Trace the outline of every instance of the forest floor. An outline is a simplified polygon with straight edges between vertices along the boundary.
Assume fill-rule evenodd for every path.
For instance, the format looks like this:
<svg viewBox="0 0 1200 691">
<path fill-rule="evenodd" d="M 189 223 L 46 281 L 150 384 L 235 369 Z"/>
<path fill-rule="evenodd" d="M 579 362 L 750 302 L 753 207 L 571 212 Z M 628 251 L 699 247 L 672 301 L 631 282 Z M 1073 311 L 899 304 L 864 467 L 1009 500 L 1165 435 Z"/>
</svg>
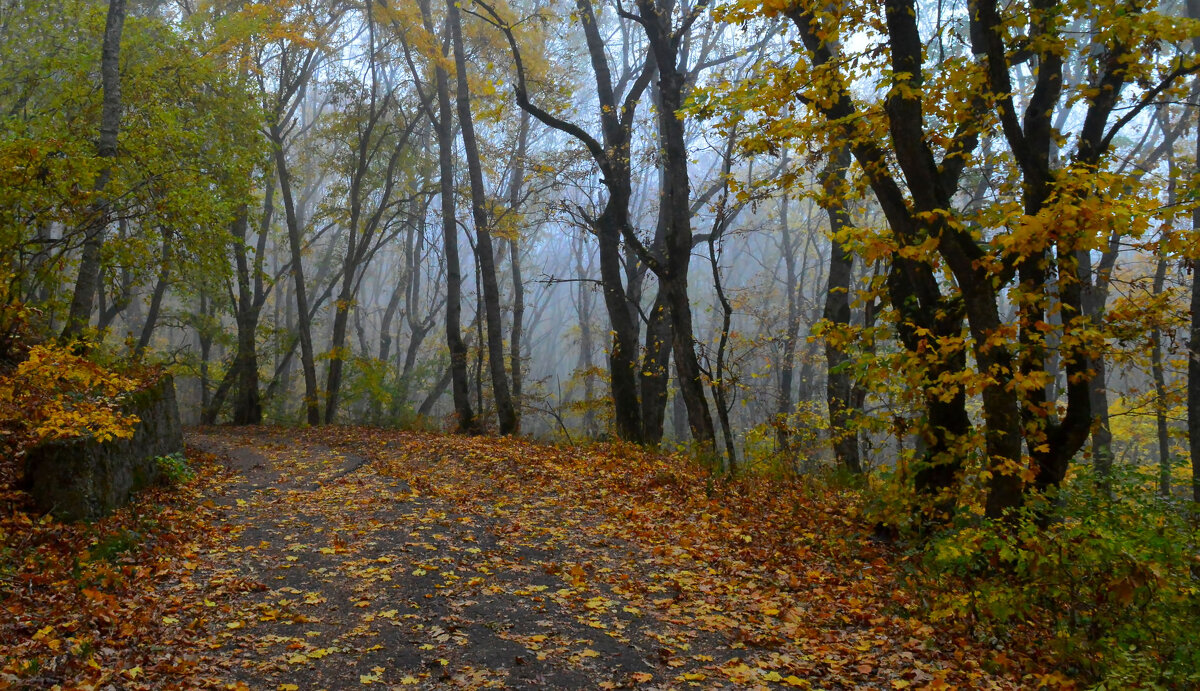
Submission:
<svg viewBox="0 0 1200 691">
<path fill-rule="evenodd" d="M 0 623 L 0 686 L 81 688 L 192 687 L 265 689 L 432 688 L 1006 688 L 1072 685 L 1040 662 L 917 617 L 918 597 L 904 581 L 903 557 L 870 539 L 852 494 L 783 480 L 715 481 L 687 462 L 616 445 L 561 448 L 508 439 L 458 437 L 337 427 L 320 429 L 204 428 L 188 433 L 189 457 L 205 471 L 184 489 L 153 496 L 125 514 L 90 529 L 62 527 L 52 543 L 46 535 L 7 549 L 15 571 L 0 575 L 6 623 Z M 97 557 L 116 530 L 133 532 L 132 544 Z"/>
</svg>

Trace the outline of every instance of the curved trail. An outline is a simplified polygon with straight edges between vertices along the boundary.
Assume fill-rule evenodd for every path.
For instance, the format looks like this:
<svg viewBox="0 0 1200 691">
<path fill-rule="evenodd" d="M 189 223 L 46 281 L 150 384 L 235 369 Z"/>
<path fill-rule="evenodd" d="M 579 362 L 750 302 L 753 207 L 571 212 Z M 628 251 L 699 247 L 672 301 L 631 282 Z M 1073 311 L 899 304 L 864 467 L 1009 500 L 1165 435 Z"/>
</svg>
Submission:
<svg viewBox="0 0 1200 691">
<path fill-rule="evenodd" d="M 596 598 L 612 596 L 601 589 L 567 587 L 552 567 L 566 552 L 506 544 L 502 537 L 510 527 L 502 518 L 465 515 L 443 500 L 422 496 L 401 480 L 382 476 L 369 464 L 318 444 L 298 442 L 291 432 L 222 431 L 190 433 L 188 444 L 221 457 L 241 476 L 218 500 L 226 505 L 232 543 L 212 560 L 229 566 L 225 579 L 246 578 L 252 584 L 214 627 L 232 678 L 254 689 L 294 684 L 301 688 L 347 689 L 365 684 L 427 686 L 592 688 L 607 681 L 622 686 L 636 673 L 652 673 L 658 641 L 639 633 L 638 616 L 606 605 L 600 613 Z"/>
<path fill-rule="evenodd" d="M 908 595 L 888 556 L 864 537 L 866 530 L 828 498 L 805 500 L 795 488 L 716 487 L 694 468 L 624 447 L 557 449 L 509 439 L 452 437 L 336 427 L 315 430 L 212 428 L 189 432 L 191 449 L 212 454 L 233 471 L 233 480 L 216 491 L 217 528 L 228 536 L 202 558 L 197 580 L 224 584 L 210 603 L 208 660 L 233 688 L 267 689 L 430 688 L 1016 688 L 1018 683 L 983 671 L 980 662 L 993 653 L 963 638 L 949 638 L 903 612 Z"/>
</svg>

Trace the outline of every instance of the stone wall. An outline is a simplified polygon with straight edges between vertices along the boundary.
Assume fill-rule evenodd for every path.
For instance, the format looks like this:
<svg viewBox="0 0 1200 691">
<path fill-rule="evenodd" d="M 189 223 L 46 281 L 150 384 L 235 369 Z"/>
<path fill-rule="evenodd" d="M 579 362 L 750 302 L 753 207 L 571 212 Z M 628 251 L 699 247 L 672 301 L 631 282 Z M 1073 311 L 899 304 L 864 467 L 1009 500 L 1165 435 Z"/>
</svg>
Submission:
<svg viewBox="0 0 1200 691">
<path fill-rule="evenodd" d="M 183 451 L 182 431 L 173 380 L 165 374 L 154 386 L 132 395 L 124 408 L 125 412 L 136 414 L 140 419 L 131 439 L 117 439 L 102 443 L 89 439 L 65 440 L 45 443 L 29 451 L 26 458 L 24 483 L 39 511 L 49 512 L 61 520 L 95 519 L 108 514 L 129 502 L 133 493 L 158 481 L 161 472 L 154 458 Z"/>
</svg>

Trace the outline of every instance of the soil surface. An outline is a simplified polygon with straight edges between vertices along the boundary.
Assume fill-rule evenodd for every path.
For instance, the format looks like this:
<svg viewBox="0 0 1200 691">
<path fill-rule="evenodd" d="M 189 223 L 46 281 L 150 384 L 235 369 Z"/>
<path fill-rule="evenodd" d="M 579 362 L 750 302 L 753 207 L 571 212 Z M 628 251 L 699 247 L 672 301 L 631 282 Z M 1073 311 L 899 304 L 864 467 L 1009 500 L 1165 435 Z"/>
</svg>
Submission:
<svg viewBox="0 0 1200 691">
<path fill-rule="evenodd" d="M 232 570 L 223 579 L 246 584 L 215 625 L 221 648 L 213 654 L 231 660 L 229 676 L 251 688 L 356 688 L 362 685 L 586 688 L 627 686 L 667 669 L 675 676 L 692 664 L 666 666 L 675 654 L 645 622 L 647 614 L 623 604 L 620 595 L 589 577 L 599 570 L 636 569 L 637 555 L 627 546 L 606 543 L 562 544 L 549 532 L 546 540 L 511 539 L 518 530 L 502 509 L 466 513 L 452 502 L 423 495 L 402 479 L 381 475 L 369 460 L 307 440 L 295 430 L 191 431 L 186 438 L 190 447 L 218 456 L 237 476 L 214 501 L 225 507 L 224 519 L 232 538 L 221 561 Z M 556 516 L 546 519 L 579 524 L 579 517 Z"/>
<path fill-rule="evenodd" d="M 433 688 L 1016 688 L 1014 675 L 995 673 L 1011 661 L 964 638 L 954 638 L 913 617 L 891 556 L 869 539 L 869 531 L 830 499 L 805 503 L 801 490 L 723 487 L 687 464 L 624 447 L 558 449 L 510 439 L 447 437 L 355 428 L 214 428 L 192 430 L 185 436 L 193 456 L 209 453 L 232 472 L 205 502 L 222 537 L 200 559 L 195 581 L 219 585 L 204 603 L 210 613 L 194 623 L 207 632 L 204 659 L 226 688 L 270 689 Z"/>
</svg>

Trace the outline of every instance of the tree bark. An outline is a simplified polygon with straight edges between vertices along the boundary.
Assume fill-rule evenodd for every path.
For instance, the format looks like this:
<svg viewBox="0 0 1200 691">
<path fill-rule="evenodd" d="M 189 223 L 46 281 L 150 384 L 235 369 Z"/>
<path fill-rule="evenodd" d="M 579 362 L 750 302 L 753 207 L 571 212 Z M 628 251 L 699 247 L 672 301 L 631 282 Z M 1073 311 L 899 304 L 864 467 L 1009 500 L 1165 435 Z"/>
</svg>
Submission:
<svg viewBox="0 0 1200 691">
<path fill-rule="evenodd" d="M 119 67 L 120 46 L 126 11 L 126 0 L 109 0 L 101 54 L 102 108 L 97 154 L 104 162 L 93 187 L 97 199 L 89 207 L 79 269 L 66 323 L 61 338 L 65 341 L 77 339 L 90 321 L 100 269 L 103 235 L 109 219 L 109 204 L 103 194 L 111 178 L 113 162 L 117 155 L 118 137 L 122 106 Z"/>
<path fill-rule="evenodd" d="M 262 420 L 262 408 L 259 388 L 257 346 L 256 340 L 259 311 L 252 292 L 252 282 L 246 247 L 249 223 L 248 210 L 243 206 L 231 226 L 238 290 L 236 303 L 237 347 L 232 368 L 236 371 L 237 391 L 233 405 L 233 423 L 241 425 L 259 424 Z"/>
<path fill-rule="evenodd" d="M 314 426 L 321 425 L 320 408 L 320 395 L 318 389 L 314 350 L 311 338 L 311 318 L 303 270 L 303 252 L 302 235 L 291 186 L 291 179 L 287 164 L 284 137 L 280 122 L 270 124 L 270 137 L 274 150 L 275 165 L 287 224 L 294 294 L 297 310 L 297 328 L 301 352 L 301 362 L 305 385 L 305 396 L 304 405 L 307 423 Z"/>
<path fill-rule="evenodd" d="M 605 45 L 594 15 L 591 0 L 576 0 L 577 15 L 583 30 L 595 79 L 603 144 L 574 123 L 564 121 L 530 102 L 520 51 L 512 30 L 495 11 L 484 2 L 476 2 L 491 14 L 507 37 L 516 65 L 517 82 L 514 87 L 517 102 L 525 110 L 548 126 L 572 136 L 586 146 L 602 173 L 602 182 L 610 193 L 603 209 L 593 223 L 599 249 L 600 276 L 606 309 L 609 315 L 612 337 L 608 358 L 615 427 L 619 438 L 640 444 L 643 437 L 637 378 L 637 328 L 622 278 L 621 239 L 634 236 L 629 218 L 629 205 L 632 192 L 630 147 L 635 109 L 652 75 L 650 61 L 645 62 L 641 73 L 630 85 L 622 103 L 617 101 Z"/>
<path fill-rule="evenodd" d="M 577 307 L 580 332 L 579 349 L 579 358 L 575 369 L 583 378 L 583 426 L 585 437 L 595 438 L 599 432 L 596 422 L 596 412 L 593 405 L 595 382 L 593 371 L 593 363 L 592 304 L 593 300 L 590 287 L 587 281 L 588 273 L 583 261 L 584 251 L 584 240 L 580 238 L 572 243 L 575 262 L 575 275 L 579 280 L 577 284 Z"/>
<path fill-rule="evenodd" d="M 679 37 L 672 29 L 673 14 L 670 5 L 652 0 L 638 0 L 637 5 L 658 75 L 658 91 L 661 101 L 657 116 L 659 142 L 662 157 L 663 181 L 660 191 L 659 222 L 662 226 L 658 233 L 663 239 L 664 262 L 646 262 L 660 281 L 660 291 L 665 292 L 673 329 L 673 351 L 679 385 L 688 413 L 689 427 L 696 442 L 711 449 L 715 446 L 715 430 L 706 397 L 703 375 L 697 358 L 691 308 L 688 292 L 688 274 L 693 243 L 691 223 L 689 166 L 684 124 L 678 115 L 683 106 L 686 77 L 679 62 Z M 630 231 L 625 241 L 636 245 L 637 240 Z"/>
<path fill-rule="evenodd" d="M 505 366 L 504 343 L 499 290 L 482 170 L 471 110 L 466 57 L 462 37 L 460 12 L 455 0 L 447 0 L 447 10 L 456 68 L 457 100 L 457 111 L 468 171 L 472 203 L 472 213 L 476 234 L 476 255 L 481 278 L 488 360 L 493 396 L 495 400 L 501 436 L 518 433 L 518 419 Z"/>
<path fill-rule="evenodd" d="M 793 385 L 795 356 L 800 324 L 796 262 L 796 246 L 791 232 L 789 211 L 790 201 L 786 189 L 779 200 L 781 252 L 785 270 L 786 320 L 784 331 L 782 360 L 779 369 L 779 388 L 776 412 L 776 438 L 778 447 L 786 456 L 791 454 L 792 429 L 788 421 L 793 409 Z"/>
<path fill-rule="evenodd" d="M 849 148 L 840 147 L 833 154 L 823 174 L 821 203 L 829 218 L 831 245 L 823 318 L 836 328 L 849 327 L 851 317 L 850 292 L 853 257 L 839 239 L 841 233 L 851 225 L 844 201 L 846 173 L 850 162 Z M 835 457 L 841 467 L 855 474 L 862 473 L 854 406 L 852 395 L 854 378 L 849 369 L 849 357 L 845 350 L 826 339 L 825 351 L 827 367 L 826 393 L 831 436 Z"/>
<path fill-rule="evenodd" d="M 512 396 L 516 407 L 518 428 L 520 421 L 520 410 L 523 382 L 523 361 L 521 353 L 525 304 L 524 289 L 521 265 L 520 229 L 514 229 L 514 235 L 509 240 L 510 260 L 513 290 L 512 325 L 510 343 L 510 366 L 512 381 Z M 517 144 L 509 187 L 509 205 L 510 213 L 517 213 L 522 203 L 528 144 L 531 121 L 528 111 L 522 110 L 517 140 Z"/>
<path fill-rule="evenodd" d="M 146 317 L 143 323 L 138 342 L 135 348 L 135 352 L 139 358 L 144 354 L 149 345 L 160 314 L 163 300 L 169 283 L 170 267 L 170 241 L 166 229 L 161 229 L 160 264 Z"/>
<path fill-rule="evenodd" d="M 661 283 L 646 326 L 645 341 L 642 364 L 639 374 L 643 432 L 643 443 L 655 447 L 662 442 L 670 377 L 669 368 L 674 339 L 669 306 L 666 300 L 666 293 Z"/>
<path fill-rule="evenodd" d="M 438 114 L 435 124 L 438 147 L 443 248 L 446 264 L 446 336 L 450 359 L 449 371 L 458 433 L 475 434 L 480 431 L 471 406 L 467 367 L 468 363 L 467 348 L 462 336 L 461 320 L 462 284 L 456 220 L 453 148 L 454 138 L 452 123 L 453 113 L 449 94 L 448 73 L 439 62 L 435 69 Z M 426 31 L 435 36 L 428 0 L 420 0 L 419 5 Z M 443 56 L 448 51 L 444 43 Z"/>
</svg>

